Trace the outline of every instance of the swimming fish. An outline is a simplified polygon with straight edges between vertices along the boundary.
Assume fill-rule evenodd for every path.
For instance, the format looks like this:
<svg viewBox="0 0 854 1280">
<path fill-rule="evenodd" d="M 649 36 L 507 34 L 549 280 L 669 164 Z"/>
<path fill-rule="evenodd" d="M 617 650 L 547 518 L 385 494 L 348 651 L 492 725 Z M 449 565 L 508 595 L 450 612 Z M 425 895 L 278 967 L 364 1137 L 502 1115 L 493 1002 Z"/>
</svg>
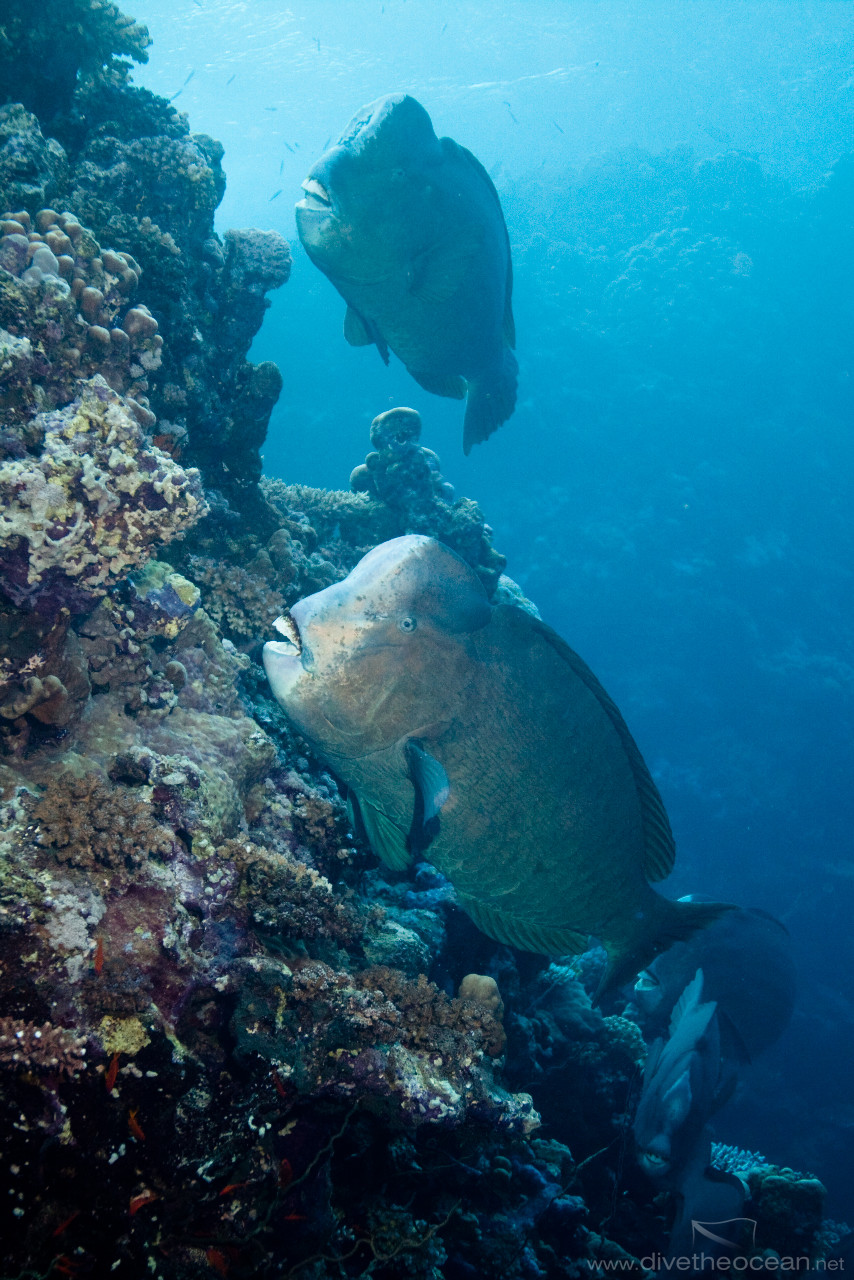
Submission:
<svg viewBox="0 0 854 1280">
<path fill-rule="evenodd" d="M 517 370 L 509 240 L 497 192 L 485 169 L 469 151 L 448 138 L 437 138 L 427 111 L 410 95 L 396 94 L 371 102 L 355 115 L 337 143 L 321 156 L 302 185 L 305 194 L 296 207 L 297 231 L 309 257 L 325 273 L 347 304 L 343 333 L 352 346 L 376 345 L 385 363 L 393 350 L 419 384 L 431 393 L 467 400 L 464 430 L 465 454 L 511 416 L 516 402 Z"/>
<path fill-rule="evenodd" d="M 737 1067 L 722 1054 L 717 1002 L 707 999 L 703 970 L 699 968 L 681 993 L 673 1008 L 666 1039 L 657 1039 L 651 1047 L 645 1068 L 642 1092 L 633 1126 L 638 1163 L 649 1177 L 676 1194 L 677 1211 L 670 1237 L 668 1255 L 671 1259 L 691 1252 L 694 1226 L 714 1229 L 709 1239 L 731 1252 L 729 1239 L 718 1234 L 729 1224 L 735 1230 L 745 1204 L 746 1188 L 737 1176 L 711 1168 L 711 1117 L 729 1097 L 737 1081 Z M 703 1240 L 704 1251 L 712 1250 Z"/>
<path fill-rule="evenodd" d="M 734 908 L 693 938 L 677 944 L 656 958 L 635 984 L 633 999 L 643 1016 L 644 1031 L 649 1038 L 664 1035 L 673 1010 L 687 982 L 700 967 L 705 975 L 704 991 L 708 999 L 716 1002 L 723 1054 L 742 1064 L 752 1062 L 761 1052 L 779 1039 L 791 1020 L 795 1002 L 797 977 L 790 936 L 782 923 L 760 909 Z"/>
<path fill-rule="evenodd" d="M 583 951 L 591 934 L 599 938 L 610 956 L 606 986 L 632 977 L 662 949 L 719 916 L 722 905 L 673 902 L 658 895 L 648 883 L 668 875 L 675 857 L 672 835 L 660 797 L 620 713 L 587 666 L 552 629 L 521 608 L 505 602 L 492 606 L 476 573 L 453 551 L 432 538 L 409 534 L 374 547 L 344 580 L 300 601 L 276 627 L 285 638 L 265 644 L 263 660 L 272 691 L 298 730 L 346 785 L 374 852 L 391 868 L 405 869 L 419 854 L 432 861 L 454 886 L 460 905 L 487 935 L 519 948 L 552 955 Z"/>
</svg>

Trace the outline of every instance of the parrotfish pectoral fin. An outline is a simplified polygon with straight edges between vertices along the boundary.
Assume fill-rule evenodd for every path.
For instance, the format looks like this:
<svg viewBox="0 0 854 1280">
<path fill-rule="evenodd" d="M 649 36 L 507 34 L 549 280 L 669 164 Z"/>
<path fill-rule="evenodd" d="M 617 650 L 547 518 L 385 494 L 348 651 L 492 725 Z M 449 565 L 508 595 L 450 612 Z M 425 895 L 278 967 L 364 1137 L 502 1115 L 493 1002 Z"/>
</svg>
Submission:
<svg viewBox="0 0 854 1280">
<path fill-rule="evenodd" d="M 406 834 L 382 810 L 355 796 L 358 812 L 369 843 L 373 851 L 388 868 L 395 870 L 405 870 L 412 865 L 414 858 L 407 846 Z M 351 792 L 351 798 L 348 807 L 352 813 L 354 806 L 352 800 L 355 794 Z"/>
<path fill-rule="evenodd" d="M 505 421 L 512 415 L 516 402 L 518 367 L 515 355 L 509 347 L 503 347 L 500 365 L 469 382 L 467 406 L 464 423 L 464 453 L 468 455 L 473 445 L 484 441 Z"/>
<path fill-rule="evenodd" d="M 450 784 L 446 771 L 439 761 L 428 752 L 416 740 L 410 740 L 405 747 L 405 754 L 409 768 L 410 776 L 416 791 L 416 804 L 409 841 L 410 848 L 419 852 L 426 850 L 439 833 L 439 812 L 450 796 Z"/>
<path fill-rule="evenodd" d="M 344 327 L 345 340 L 352 346 L 359 346 L 376 345 L 379 352 L 385 364 L 389 364 L 389 354 L 387 344 L 375 325 L 368 321 L 348 305 L 345 312 Z"/>
<path fill-rule="evenodd" d="M 344 335 L 347 342 L 352 346 L 365 346 L 373 344 L 373 339 L 369 333 L 366 324 L 360 315 L 352 307 L 348 305 L 346 309 L 344 323 Z"/>
<path fill-rule="evenodd" d="M 552 956 L 583 953 L 590 944 L 589 935 L 577 931 L 530 923 L 509 912 L 458 892 L 457 896 L 459 904 L 479 929 L 495 940 L 519 949 Z"/>
</svg>

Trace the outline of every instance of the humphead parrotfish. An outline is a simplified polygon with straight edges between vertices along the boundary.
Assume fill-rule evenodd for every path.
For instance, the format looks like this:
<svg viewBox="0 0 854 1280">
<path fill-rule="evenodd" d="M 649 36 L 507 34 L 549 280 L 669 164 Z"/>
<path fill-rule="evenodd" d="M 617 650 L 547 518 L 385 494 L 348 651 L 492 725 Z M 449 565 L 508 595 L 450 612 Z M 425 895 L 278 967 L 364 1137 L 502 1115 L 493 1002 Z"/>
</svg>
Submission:
<svg viewBox="0 0 854 1280">
<path fill-rule="evenodd" d="M 791 1020 L 796 998 L 797 977 L 790 935 L 782 923 L 760 909 L 738 907 L 724 914 L 707 929 L 661 954 L 639 977 L 634 990 L 634 1002 L 642 1016 L 644 1031 L 648 1038 L 664 1036 L 674 1008 L 685 987 L 699 968 L 703 969 L 705 998 L 716 1002 L 723 1056 L 743 1066 L 779 1039 Z"/>
<path fill-rule="evenodd" d="M 667 1253 L 672 1260 L 695 1252 L 695 1231 L 699 1226 L 703 1253 L 719 1256 L 739 1252 L 738 1230 L 748 1189 L 737 1176 L 711 1167 L 712 1132 L 708 1122 L 730 1095 L 738 1079 L 737 1065 L 722 1054 L 718 1006 L 714 1000 L 707 1000 L 703 970 L 698 969 L 673 1006 L 665 1038 L 657 1039 L 650 1049 L 644 1073 L 643 1087 L 633 1126 L 638 1163 L 652 1180 L 675 1194 L 677 1208 Z"/>
<path fill-rule="evenodd" d="M 429 860 L 451 881 L 462 907 L 491 938 L 545 955 L 580 952 L 593 934 L 605 946 L 610 961 L 606 984 L 630 979 L 661 950 L 717 917 L 725 906 L 667 901 L 649 883 L 668 875 L 674 860 L 673 838 L 661 798 L 621 715 L 590 669 L 550 627 L 516 604 L 491 604 L 477 575 L 465 561 L 433 538 L 409 534 L 374 547 L 344 580 L 300 601 L 277 627 L 286 639 L 264 645 L 264 664 L 274 695 L 312 748 L 348 788 L 375 853 L 390 867 L 404 869 L 420 854 Z"/>
<path fill-rule="evenodd" d="M 498 195 L 485 169 L 470 152 L 449 138 L 437 138 L 427 111 L 410 95 L 396 94 L 377 99 L 357 112 L 336 144 L 321 156 L 302 185 L 305 195 L 296 205 L 297 230 L 308 255 L 347 302 L 343 333 L 352 346 L 375 344 L 386 364 L 390 348 L 420 385 L 432 393 L 467 400 L 464 429 L 464 450 L 485 439 L 514 412 L 517 380 L 510 245 Z"/>
</svg>

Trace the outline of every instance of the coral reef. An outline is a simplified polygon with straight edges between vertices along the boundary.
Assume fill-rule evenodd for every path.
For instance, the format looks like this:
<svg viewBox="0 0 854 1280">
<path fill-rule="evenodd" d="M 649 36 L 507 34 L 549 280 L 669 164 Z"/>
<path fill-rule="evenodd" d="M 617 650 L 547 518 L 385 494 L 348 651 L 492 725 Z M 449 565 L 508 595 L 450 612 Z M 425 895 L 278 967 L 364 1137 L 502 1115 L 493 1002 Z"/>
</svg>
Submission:
<svg viewBox="0 0 854 1280">
<path fill-rule="evenodd" d="M 16 604 L 56 613 L 64 606 L 78 612 L 148 558 L 154 545 L 167 542 L 198 520 L 206 509 L 197 471 L 184 469 L 154 446 L 146 446 L 139 423 L 128 404 L 97 375 L 82 386 L 80 397 L 65 408 L 38 415 L 33 424 L 44 444 L 39 455 L 0 463 L 0 565 L 4 594 Z"/>
<path fill-rule="evenodd" d="M 514 953 L 479 935 L 436 870 L 420 863 L 411 876 L 384 872 L 350 826 L 343 795 L 271 699 L 257 657 L 276 614 L 346 574 L 371 545 L 404 532 L 432 533 L 477 570 L 491 595 L 534 608 L 508 578 L 479 506 L 446 485 L 413 410 L 395 409 L 373 420 L 370 455 L 345 494 L 260 479 L 259 447 L 281 382 L 277 368 L 245 361 L 272 289 L 288 279 L 290 253 L 275 232 L 212 230 L 223 188 L 222 149 L 161 100 L 128 85 L 123 58 L 144 56 L 145 32 L 106 0 L 72 0 L 0 26 L 0 66 L 34 67 L 0 121 L 0 354 L 0 1133 L 0 1270 L 7 1274 L 287 1277 L 576 1277 L 598 1259 L 634 1261 L 666 1234 L 665 1212 L 625 1155 L 645 1047 L 634 1021 L 591 1005 L 601 956 L 564 965 Z M 795 1242 L 821 1256 L 819 1183 L 754 1161 L 748 1174 L 769 1249 Z M 729 247 L 678 235 L 630 256 L 610 303 L 622 316 L 651 256 L 678 258 L 702 242 L 704 270 Z M 65 58 L 51 79 L 51 31 Z"/>
<path fill-rule="evenodd" d="M 54 1026 L 47 1022 L 40 1026 L 12 1018 L 2 1017 L 0 1021 L 0 1069 L 73 1076 L 85 1067 L 86 1048 L 83 1039 L 63 1028 Z"/>
<path fill-rule="evenodd" d="M 0 220 L 0 388 L 5 422 L 24 427 L 35 413 L 67 404 L 77 392 L 77 380 L 100 373 L 115 391 L 128 397 L 136 417 L 148 429 L 156 421 L 147 404 L 148 376 L 160 367 L 163 342 L 156 321 L 145 306 L 131 303 L 140 278 L 140 267 L 130 255 L 102 248 L 70 211 L 60 214 L 51 209 L 41 209 L 32 220 L 27 210 L 4 214 Z M 14 446 L 7 430 L 6 451 Z M 37 427 L 31 425 L 30 434 L 38 437 Z"/>
<path fill-rule="evenodd" d="M 48 118 L 60 111 L 70 109 L 79 78 L 96 78 L 113 81 L 126 79 L 129 67 L 127 57 L 137 62 L 147 62 L 146 48 L 150 42 L 147 29 L 122 13 L 116 5 L 100 0 L 70 0 L 62 5 L 55 0 L 46 0 L 36 13 L 8 9 L 0 26 L 0 81 L 4 102 L 22 102 L 28 109 Z"/>
</svg>

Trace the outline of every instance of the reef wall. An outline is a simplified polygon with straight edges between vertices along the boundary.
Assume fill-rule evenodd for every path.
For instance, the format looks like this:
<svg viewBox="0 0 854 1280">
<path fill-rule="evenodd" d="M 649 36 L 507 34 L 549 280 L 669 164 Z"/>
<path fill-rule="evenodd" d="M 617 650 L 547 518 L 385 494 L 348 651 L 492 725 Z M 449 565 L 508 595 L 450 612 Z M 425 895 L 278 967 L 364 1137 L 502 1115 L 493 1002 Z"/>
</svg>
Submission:
<svg viewBox="0 0 854 1280">
<path fill-rule="evenodd" d="M 385 874 L 351 829 L 337 785 L 295 735 L 268 694 L 258 654 L 276 613 L 342 576 L 371 545 L 404 531 L 435 533 L 476 567 L 491 594 L 514 593 L 477 503 L 453 495 L 410 410 L 375 419 L 368 456 L 344 494 L 260 479 L 259 447 L 282 380 L 278 368 L 245 361 L 271 290 L 288 280 L 289 248 L 274 232 L 213 232 L 213 213 L 223 191 L 222 150 L 163 101 L 130 85 L 121 56 L 144 56 L 146 32 L 102 0 L 74 0 L 0 26 L 0 69 L 27 66 L 0 112 L 0 986 L 1 1270 L 9 1275 L 576 1277 L 584 1262 L 637 1256 L 666 1241 L 667 1213 L 625 1154 L 644 1047 L 635 1023 L 593 1010 L 580 971 L 549 971 L 545 959 L 519 956 L 479 935 L 427 863 L 413 877 Z M 771 1233 L 795 1191 L 804 1207 L 790 1234 L 812 1258 L 822 1254 L 820 1185 L 780 1171 L 763 1220 Z M 58 38 L 66 52 L 61 76 L 48 65 Z M 542 1130 L 530 1089 L 553 1108 Z"/>
</svg>

